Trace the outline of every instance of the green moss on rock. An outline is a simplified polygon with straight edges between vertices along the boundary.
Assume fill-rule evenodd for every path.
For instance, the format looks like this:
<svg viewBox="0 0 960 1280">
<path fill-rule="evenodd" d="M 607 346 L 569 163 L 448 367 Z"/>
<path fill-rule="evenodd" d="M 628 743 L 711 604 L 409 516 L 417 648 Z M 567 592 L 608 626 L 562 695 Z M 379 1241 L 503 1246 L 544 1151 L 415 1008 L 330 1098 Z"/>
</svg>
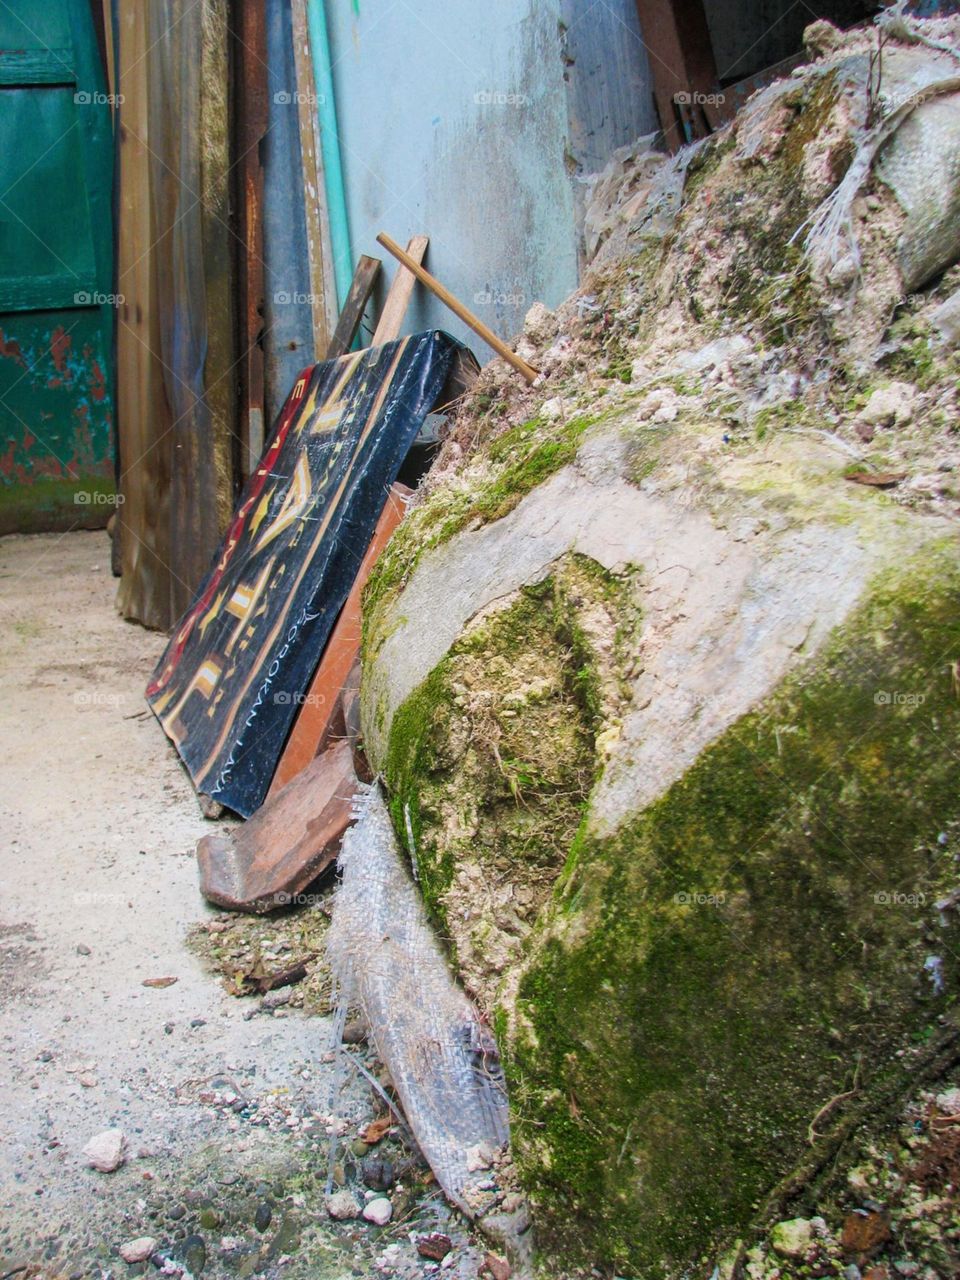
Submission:
<svg viewBox="0 0 960 1280">
<path fill-rule="evenodd" d="M 414 855 L 425 900 L 451 945 L 467 984 L 490 1007 L 504 970 L 517 955 L 566 860 L 597 772 L 597 736 L 615 717 L 625 694 L 621 671 L 627 643 L 619 624 L 631 615 L 632 572 L 614 576 L 584 556 L 566 556 L 547 580 L 521 590 L 509 604 L 480 618 L 397 711 L 392 726 L 385 771 L 397 833 Z"/>
<path fill-rule="evenodd" d="M 531 939 L 514 1006 L 503 1008 L 516 1157 L 533 1202 L 542 1251 L 568 1274 L 580 1264 L 647 1276 L 679 1276 L 749 1225 L 764 1198 L 807 1148 L 809 1126 L 823 1104 L 853 1084 L 866 1094 L 893 1068 L 895 1050 L 950 1009 L 956 985 L 957 928 L 941 929 L 932 904 L 957 873 L 936 837 L 958 813 L 960 707 L 948 666 L 960 649 L 956 566 L 947 558 L 918 565 L 895 582 L 882 583 L 822 656 L 718 740 L 664 796 L 607 840 L 581 832 L 550 916 Z M 931 979 L 931 955 L 939 957 L 943 994 Z"/>
</svg>

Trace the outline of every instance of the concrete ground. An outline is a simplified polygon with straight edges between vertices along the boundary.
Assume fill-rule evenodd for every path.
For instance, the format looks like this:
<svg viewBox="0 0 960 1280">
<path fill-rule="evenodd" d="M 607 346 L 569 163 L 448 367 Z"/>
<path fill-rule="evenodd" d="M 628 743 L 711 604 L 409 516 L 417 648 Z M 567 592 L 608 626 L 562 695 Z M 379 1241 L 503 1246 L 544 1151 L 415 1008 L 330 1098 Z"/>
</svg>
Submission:
<svg viewBox="0 0 960 1280">
<path fill-rule="evenodd" d="M 146 1235 L 195 1274 L 350 1276 L 423 1273 L 425 1266 L 398 1221 L 382 1232 L 361 1223 L 331 1224 L 323 1208 L 333 1067 L 321 1061 L 330 1041 L 330 1021 L 292 1009 L 246 1021 L 252 1001 L 232 998 L 184 944 L 191 925 L 216 918 L 198 893 L 194 849 L 199 836 L 217 828 L 202 818 L 188 776 L 143 701 L 143 690 L 165 639 L 118 619 L 107 536 L 101 532 L 0 539 L 0 841 L 0 1275 L 134 1275 L 154 1267 L 120 1262 L 119 1244 Z M 127 1164 L 109 1175 L 87 1168 L 81 1151 L 92 1135 L 119 1126 L 129 1142 Z M 338 1108 L 355 1126 L 373 1114 L 371 1092 L 352 1082 Z M 436 1195 L 415 1210 L 423 1230 L 448 1221 Z M 476 1256 L 464 1239 L 451 1275 L 476 1275 Z M 177 978 L 164 988 L 144 987 L 144 979 Z"/>
</svg>

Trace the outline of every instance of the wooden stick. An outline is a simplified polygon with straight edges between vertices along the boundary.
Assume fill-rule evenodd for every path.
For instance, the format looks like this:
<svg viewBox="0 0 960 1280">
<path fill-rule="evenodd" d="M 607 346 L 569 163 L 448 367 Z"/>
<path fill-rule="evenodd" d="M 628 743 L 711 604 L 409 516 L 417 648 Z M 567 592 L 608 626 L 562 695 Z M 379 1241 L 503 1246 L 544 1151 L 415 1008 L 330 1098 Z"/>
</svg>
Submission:
<svg viewBox="0 0 960 1280">
<path fill-rule="evenodd" d="M 386 233 L 380 233 L 376 240 L 400 262 L 467 325 L 531 384 L 540 373 L 515 353 L 455 297 L 434 277 L 406 253 Z"/>
<path fill-rule="evenodd" d="M 236 5 L 233 35 L 236 72 L 232 77 L 236 129 L 234 143 L 239 225 L 237 286 L 240 359 L 238 363 L 239 419 L 241 426 L 241 472 L 244 479 L 254 472 L 263 450 L 265 435 L 264 355 L 260 340 L 263 324 L 265 286 L 263 252 L 264 172 L 261 162 L 262 142 L 269 129 L 265 10 L 262 6 Z"/>
</svg>

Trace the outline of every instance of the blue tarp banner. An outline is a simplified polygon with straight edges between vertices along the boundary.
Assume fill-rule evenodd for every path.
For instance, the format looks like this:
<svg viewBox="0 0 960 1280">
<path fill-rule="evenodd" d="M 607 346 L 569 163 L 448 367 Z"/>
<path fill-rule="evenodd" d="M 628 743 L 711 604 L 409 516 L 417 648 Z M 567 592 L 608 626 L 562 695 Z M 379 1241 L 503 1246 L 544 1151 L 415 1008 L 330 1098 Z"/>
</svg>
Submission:
<svg viewBox="0 0 960 1280">
<path fill-rule="evenodd" d="M 269 786 L 287 736 L 402 463 L 425 418 L 435 404 L 461 345 L 437 330 L 312 366 L 301 374 L 280 415 L 277 426 L 192 607 L 178 625 L 146 692 L 150 705 L 179 752 L 198 790 L 246 817 L 259 808 Z"/>
</svg>

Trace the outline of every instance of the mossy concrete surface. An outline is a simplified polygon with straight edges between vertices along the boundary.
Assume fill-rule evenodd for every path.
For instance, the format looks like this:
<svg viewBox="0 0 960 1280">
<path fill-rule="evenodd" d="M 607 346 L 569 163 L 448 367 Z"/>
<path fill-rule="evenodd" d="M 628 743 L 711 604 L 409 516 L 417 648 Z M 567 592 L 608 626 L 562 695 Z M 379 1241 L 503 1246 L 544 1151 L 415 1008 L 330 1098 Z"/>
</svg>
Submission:
<svg viewBox="0 0 960 1280">
<path fill-rule="evenodd" d="M 580 836 L 556 901 L 531 942 L 514 1004 L 504 1021 L 515 1116 L 514 1147 L 537 1211 L 543 1249 L 572 1263 L 612 1265 L 630 1275 L 680 1275 L 746 1229 L 771 1189 L 808 1150 L 816 1117 L 830 1100 L 850 1090 L 859 1103 L 898 1069 L 895 1054 L 954 1020 L 959 936 L 954 915 L 943 925 L 933 904 L 956 881 L 960 707 L 948 660 L 960 649 L 956 562 L 930 558 L 877 587 L 820 656 L 711 746 L 678 783 L 612 837 Z M 825 1132 L 842 1116 L 842 1105 L 822 1117 Z"/>
<path fill-rule="evenodd" d="M 627 692 L 622 620 L 630 615 L 631 571 L 615 576 L 584 556 L 566 556 L 541 583 L 524 588 L 477 619 L 395 716 L 386 770 L 394 822 L 415 862 L 424 896 L 456 957 L 461 977 L 487 1010 L 492 1012 L 501 978 L 518 954 L 566 861 L 596 776 L 599 729 L 615 715 Z"/>
</svg>

